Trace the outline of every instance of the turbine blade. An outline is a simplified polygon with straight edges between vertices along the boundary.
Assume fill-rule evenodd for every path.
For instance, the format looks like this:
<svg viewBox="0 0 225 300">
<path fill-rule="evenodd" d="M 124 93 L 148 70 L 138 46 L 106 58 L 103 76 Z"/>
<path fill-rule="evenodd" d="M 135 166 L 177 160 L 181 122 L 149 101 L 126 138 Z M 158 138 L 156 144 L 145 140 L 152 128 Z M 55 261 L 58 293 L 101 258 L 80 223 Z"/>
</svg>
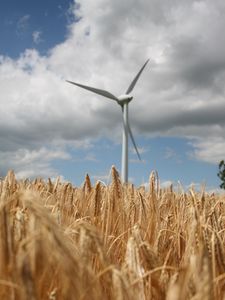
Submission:
<svg viewBox="0 0 225 300">
<path fill-rule="evenodd" d="M 129 123 L 129 120 L 127 125 L 128 131 L 130 136 L 134 147 L 136 151 L 138 157 L 141 162 L 141 158 L 137 147 L 132 133 Z"/>
<path fill-rule="evenodd" d="M 125 124 L 124 118 L 122 118 L 123 120 L 123 124 L 125 128 L 128 132 L 132 141 L 134 147 L 138 157 L 141 162 L 141 157 L 140 155 L 134 139 L 129 123 L 129 120 L 126 125 L 126 122 Z M 122 107 L 122 111 L 123 113 L 123 109 Z"/>
<path fill-rule="evenodd" d="M 145 67 L 149 61 L 149 58 L 142 67 L 131 83 L 127 91 L 126 90 L 126 94 L 129 94 L 133 89 L 137 82 L 137 81 L 139 78 Z"/>
<path fill-rule="evenodd" d="M 100 89 L 95 88 L 88 86 L 77 83 L 70 81 L 66 80 L 66 82 L 73 84 L 77 86 L 85 89 L 100 95 L 111 99 L 115 101 L 116 101 L 120 100 L 115 96 L 107 91 Z"/>
</svg>

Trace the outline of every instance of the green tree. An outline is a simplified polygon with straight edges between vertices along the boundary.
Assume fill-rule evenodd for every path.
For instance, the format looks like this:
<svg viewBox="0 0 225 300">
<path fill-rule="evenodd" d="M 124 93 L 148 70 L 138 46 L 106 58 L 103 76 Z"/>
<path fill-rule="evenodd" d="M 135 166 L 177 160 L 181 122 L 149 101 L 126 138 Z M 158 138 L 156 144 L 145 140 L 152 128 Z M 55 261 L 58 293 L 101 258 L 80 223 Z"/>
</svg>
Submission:
<svg viewBox="0 0 225 300">
<path fill-rule="evenodd" d="M 220 184 L 220 188 L 225 189 L 225 163 L 223 159 L 219 164 L 219 173 L 217 174 L 220 179 L 221 179 L 222 183 Z"/>
</svg>

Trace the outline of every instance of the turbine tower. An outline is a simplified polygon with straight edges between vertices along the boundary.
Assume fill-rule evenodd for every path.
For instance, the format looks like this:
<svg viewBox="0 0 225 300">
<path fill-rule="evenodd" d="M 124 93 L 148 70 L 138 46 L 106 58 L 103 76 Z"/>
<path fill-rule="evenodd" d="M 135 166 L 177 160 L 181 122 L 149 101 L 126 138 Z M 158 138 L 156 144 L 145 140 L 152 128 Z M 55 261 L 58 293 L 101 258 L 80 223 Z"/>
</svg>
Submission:
<svg viewBox="0 0 225 300">
<path fill-rule="evenodd" d="M 122 150 L 121 173 L 122 182 L 127 184 L 128 180 L 128 136 L 130 136 L 132 142 L 138 157 L 140 161 L 142 159 L 141 158 L 137 147 L 133 136 L 129 122 L 128 113 L 128 109 L 129 103 L 133 98 L 130 93 L 131 93 L 139 78 L 149 60 L 150 59 L 148 59 L 134 78 L 127 90 L 125 94 L 121 95 L 118 97 L 115 96 L 111 93 L 105 90 L 95 88 L 78 83 L 66 80 L 67 82 L 75 85 L 79 87 L 90 91 L 110 99 L 115 101 L 121 106 L 123 117 L 123 127 Z"/>
</svg>

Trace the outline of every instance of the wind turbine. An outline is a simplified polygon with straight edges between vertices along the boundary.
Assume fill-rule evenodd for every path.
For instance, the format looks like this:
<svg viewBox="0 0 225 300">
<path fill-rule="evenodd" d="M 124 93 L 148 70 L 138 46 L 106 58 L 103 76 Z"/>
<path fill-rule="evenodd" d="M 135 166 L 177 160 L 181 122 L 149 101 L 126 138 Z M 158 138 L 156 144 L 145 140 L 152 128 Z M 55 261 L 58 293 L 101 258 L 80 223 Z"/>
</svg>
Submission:
<svg viewBox="0 0 225 300">
<path fill-rule="evenodd" d="M 142 159 L 141 158 L 137 147 L 130 127 L 128 116 L 128 107 L 129 103 L 133 98 L 130 94 L 132 91 L 149 60 L 150 59 L 148 59 L 134 78 L 127 90 L 125 94 L 123 94 L 118 97 L 117 97 L 111 93 L 105 90 L 95 88 L 78 83 L 66 80 L 66 82 L 73 84 L 79 87 L 90 91 L 110 99 L 115 101 L 121 106 L 123 117 L 123 129 L 122 150 L 121 174 L 122 182 L 127 183 L 128 181 L 128 136 L 130 136 L 132 142 L 138 157 L 140 161 Z"/>
</svg>

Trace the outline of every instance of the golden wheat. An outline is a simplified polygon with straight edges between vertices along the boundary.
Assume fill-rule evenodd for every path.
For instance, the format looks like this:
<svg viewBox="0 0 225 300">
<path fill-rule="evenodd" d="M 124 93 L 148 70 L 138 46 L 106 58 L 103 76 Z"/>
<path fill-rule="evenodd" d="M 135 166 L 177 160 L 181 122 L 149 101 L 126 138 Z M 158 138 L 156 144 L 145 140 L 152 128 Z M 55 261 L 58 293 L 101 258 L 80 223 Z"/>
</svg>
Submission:
<svg viewBox="0 0 225 300">
<path fill-rule="evenodd" d="M 136 300 L 140 299 L 171 300 L 221 300 L 225 298 L 225 196 L 212 194 L 207 194 L 204 190 L 198 194 L 192 187 L 187 193 L 181 190 L 175 192 L 172 185 L 166 189 L 160 188 L 158 176 L 155 172 L 151 173 L 148 188 L 136 188 L 130 184 L 122 185 L 117 170 L 112 166 L 112 182 L 107 186 L 98 181 L 94 187 L 87 174 L 82 188 L 75 187 L 68 183 L 61 183 L 58 177 L 54 182 L 50 179 L 46 181 L 40 178 L 33 181 L 27 180 L 16 180 L 14 173 L 10 171 L 5 178 L 0 180 L 0 299 L 13 300 L 71 300 L 76 299 Z"/>
</svg>

